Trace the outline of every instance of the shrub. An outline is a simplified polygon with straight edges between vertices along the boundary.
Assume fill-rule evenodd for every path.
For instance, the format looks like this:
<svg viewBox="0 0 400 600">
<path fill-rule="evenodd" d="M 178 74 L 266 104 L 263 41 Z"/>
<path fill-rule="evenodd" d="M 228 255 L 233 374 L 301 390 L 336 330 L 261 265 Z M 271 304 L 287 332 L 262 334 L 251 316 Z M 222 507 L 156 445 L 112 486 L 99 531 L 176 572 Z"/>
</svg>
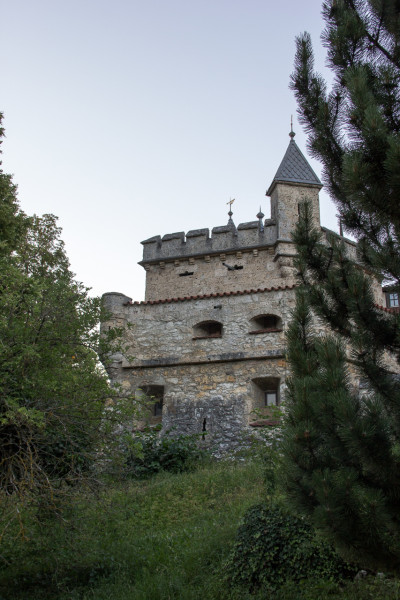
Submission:
<svg viewBox="0 0 400 600">
<path fill-rule="evenodd" d="M 166 471 L 174 473 L 179 473 L 194 470 L 200 461 L 205 458 L 205 450 L 198 447 L 198 436 L 172 435 L 170 431 L 161 437 L 159 435 L 159 428 L 148 428 L 143 432 L 137 433 L 132 439 L 132 443 L 127 446 L 126 459 L 124 469 L 125 475 L 136 478 L 145 478 L 161 471 Z"/>
<path fill-rule="evenodd" d="M 355 575 L 357 568 L 344 562 L 328 544 L 316 538 L 314 530 L 306 521 L 289 513 L 275 501 L 269 507 L 263 504 L 254 506 L 248 510 L 239 529 L 233 550 L 225 566 L 227 582 L 232 587 L 243 587 L 255 593 L 259 588 L 276 589 L 288 580 L 297 581 L 308 578 L 336 580 Z"/>
</svg>

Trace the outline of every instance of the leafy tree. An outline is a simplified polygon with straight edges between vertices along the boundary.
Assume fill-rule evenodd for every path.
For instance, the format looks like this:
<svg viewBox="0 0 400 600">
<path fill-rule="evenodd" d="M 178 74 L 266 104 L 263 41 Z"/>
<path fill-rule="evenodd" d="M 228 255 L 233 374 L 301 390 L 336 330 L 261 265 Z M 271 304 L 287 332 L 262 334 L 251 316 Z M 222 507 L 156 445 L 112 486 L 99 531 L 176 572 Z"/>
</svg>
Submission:
<svg viewBox="0 0 400 600">
<path fill-rule="evenodd" d="M 10 175 L 4 174 L 2 169 L 0 168 L 0 256 L 9 253 L 14 247 L 17 241 L 28 221 L 25 215 L 20 211 L 16 195 L 16 187 L 13 183 Z M 4 135 L 4 130 L 2 126 L 3 115 L 0 112 L 0 146 L 2 143 L 2 138 Z"/>
<path fill-rule="evenodd" d="M 400 293 L 399 233 L 400 226 L 400 3 L 394 0 L 329 0 L 323 3 L 323 14 L 326 24 L 322 39 L 328 50 L 328 63 L 335 76 L 331 92 L 322 77 L 314 72 L 311 42 L 307 32 L 297 39 L 297 51 L 292 83 L 298 103 L 300 118 L 309 136 L 309 150 L 323 163 L 323 181 L 336 203 L 343 226 L 358 240 L 358 257 L 351 257 L 342 238 L 331 233 L 326 239 L 313 227 L 309 206 L 305 208 L 294 236 L 297 247 L 299 272 L 302 283 L 293 320 L 288 335 L 288 356 L 292 372 L 289 388 L 285 439 L 286 487 L 297 508 L 311 516 L 314 524 L 325 532 L 343 551 L 368 565 L 398 572 L 400 568 L 400 382 L 398 377 L 400 350 L 400 315 L 384 311 L 376 305 L 372 278 L 391 283 L 394 292 Z M 321 337 L 321 323 L 329 333 Z M 363 390 L 354 384 L 361 380 Z"/>
<path fill-rule="evenodd" d="M 118 391 L 111 388 L 105 372 L 99 361 L 99 353 L 105 358 L 121 331 L 112 330 L 100 338 L 98 325 L 101 317 L 101 299 L 90 297 L 87 288 L 74 280 L 54 216 L 50 215 L 27 217 L 19 210 L 15 187 L 10 177 L 0 171 L 0 483 L 0 495 L 6 520 L 21 514 L 17 503 L 38 500 L 54 507 L 56 495 L 90 473 L 95 460 L 112 448 L 111 442 L 115 431 L 114 421 L 121 421 L 120 404 L 116 402 Z M 112 410 L 104 408 L 113 401 Z"/>
</svg>

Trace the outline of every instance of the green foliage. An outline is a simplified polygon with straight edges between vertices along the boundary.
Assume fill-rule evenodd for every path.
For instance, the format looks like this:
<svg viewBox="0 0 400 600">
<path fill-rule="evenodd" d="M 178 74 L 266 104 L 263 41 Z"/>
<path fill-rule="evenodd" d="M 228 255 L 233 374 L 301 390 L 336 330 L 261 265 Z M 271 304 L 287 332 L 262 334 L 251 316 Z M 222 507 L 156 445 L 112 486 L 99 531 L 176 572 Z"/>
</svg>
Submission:
<svg viewBox="0 0 400 600">
<path fill-rule="evenodd" d="M 1 285 L 0 304 L 0 394 L 0 448 L 1 464 L 0 475 L 1 487 L 9 493 L 23 494 L 56 478 L 70 476 L 72 480 L 89 462 L 89 457 L 98 443 L 104 403 L 112 393 L 105 374 L 99 364 L 96 352 L 99 345 L 97 328 L 101 309 L 99 299 L 89 297 L 87 289 L 74 281 L 53 216 L 47 215 L 41 218 L 34 216 L 11 256 L 0 256 Z"/>
<path fill-rule="evenodd" d="M 306 580 L 299 582 L 289 582 L 283 586 L 274 596 L 274 600 L 399 600 L 400 596 L 400 585 L 398 581 L 389 579 L 385 579 L 369 576 L 365 580 L 355 581 L 346 581 L 338 583 L 333 581 L 321 580 Z"/>
<path fill-rule="evenodd" d="M 298 581 L 309 578 L 324 579 L 338 579 L 354 575 L 356 570 L 340 559 L 329 545 L 316 538 L 313 529 L 305 520 L 287 512 L 278 502 L 272 502 L 268 507 L 264 504 L 254 506 L 247 512 L 239 529 L 233 551 L 226 565 L 228 583 L 233 587 L 238 586 L 253 592 L 261 588 L 273 590 L 283 585 L 287 580 Z"/>
<path fill-rule="evenodd" d="M 206 456 L 206 451 L 199 446 L 199 436 L 195 435 L 188 436 L 182 435 L 175 435 L 171 432 L 166 432 L 161 438 L 159 434 L 160 427 L 149 427 L 143 432 L 139 432 L 132 436 L 126 436 L 125 459 L 123 471 L 124 476 L 139 478 L 147 478 L 161 471 L 165 471 L 173 473 L 179 473 L 195 469 Z"/>
<path fill-rule="evenodd" d="M 322 4 L 326 26 L 322 39 L 328 51 L 328 63 L 334 75 L 332 90 L 328 91 L 325 81 L 314 70 L 310 35 L 299 36 L 292 85 L 298 102 L 300 118 L 308 134 L 310 152 L 324 164 L 323 180 L 337 206 L 342 224 L 358 241 L 357 254 L 349 251 L 349 244 L 333 233 L 324 234 L 313 226 L 312 214 L 306 204 L 294 236 L 298 257 L 297 265 L 302 285 L 288 335 L 288 356 L 292 377 L 289 381 L 284 446 L 284 469 L 286 489 L 295 508 L 305 515 L 347 556 L 354 556 L 366 566 L 397 572 L 400 568 L 400 379 L 393 374 L 399 371 L 400 343 L 400 320 L 398 314 L 384 312 L 378 305 L 373 285 L 383 281 L 392 285 L 393 292 L 400 293 L 400 189 L 399 185 L 400 159 L 400 4 L 394 0 L 327 0 Z M 326 334 L 321 336 L 321 324 Z"/>
<path fill-rule="evenodd" d="M 252 462 L 247 464 L 208 463 L 195 471 L 175 474 L 163 472 L 145 481 L 126 481 L 109 485 L 96 493 L 81 487 L 73 489 L 61 520 L 49 516 L 41 525 L 26 515 L 26 539 L 13 542 L 10 537 L 2 549 L 0 565 L 0 597 L 4 600 L 64 600 L 74 598 L 110 598 L 144 600 L 167 600 L 171 598 L 203 599 L 223 598 L 224 590 L 219 574 L 214 572 L 226 557 L 236 532 L 238 521 L 248 507 L 261 499 L 263 491 L 261 481 L 262 465 Z"/>
<path fill-rule="evenodd" d="M 380 394 L 361 396 L 351 384 L 345 348 L 338 338 L 331 335 L 320 336 L 316 334 L 312 321 L 308 295 L 301 289 L 297 297 L 297 305 L 288 333 L 288 357 L 293 375 L 288 381 L 287 408 L 284 430 L 282 475 L 288 495 L 296 509 L 310 517 L 314 525 L 326 535 L 347 556 L 376 569 L 397 569 L 400 556 L 398 498 L 400 463 L 395 450 L 398 444 L 396 413 Z"/>
<path fill-rule="evenodd" d="M 0 256 L 7 255 L 14 249 L 20 237 L 24 232 L 30 220 L 20 211 L 17 199 L 17 189 L 10 175 L 5 174 L 0 167 Z M 2 143 L 2 139 L 4 132 L 2 125 L 3 114 L 0 112 L 0 146 Z"/>
<path fill-rule="evenodd" d="M 1 513 L 0 540 L 5 531 L 10 532 L 10 523 L 14 518 L 20 523 L 19 532 L 24 536 L 24 526 L 21 519 L 24 503 L 59 508 L 62 494 L 85 475 L 89 475 L 98 456 L 104 457 L 113 445 L 112 431 L 125 402 L 117 398 L 118 391 L 110 387 L 107 376 L 99 361 L 99 352 L 106 357 L 120 332 L 112 329 L 100 339 L 99 326 L 102 311 L 100 298 L 90 298 L 88 289 L 74 279 L 54 215 L 26 217 L 20 210 L 16 196 L 16 189 L 9 176 L 0 171 L 0 503 L 8 508 Z M 8 495 L 17 497 L 20 504 L 7 502 Z M 105 404 L 113 398 L 112 410 L 105 410 Z"/>
<path fill-rule="evenodd" d="M 294 583 L 286 582 L 272 593 L 268 583 L 251 593 L 242 584 L 227 587 L 224 571 L 230 548 L 234 544 L 238 522 L 248 508 L 261 500 L 264 494 L 262 482 L 263 464 L 251 461 L 246 463 L 208 463 L 194 472 L 174 474 L 162 473 L 144 481 L 131 481 L 110 485 L 96 492 L 74 487 L 62 519 L 55 519 L 49 515 L 41 525 L 34 519 L 26 518 L 26 539 L 13 541 L 9 538 L 2 548 L 0 567 L 0 599 L 7 600 L 107 600 L 112 597 L 121 600 L 199 600 L 264 600 L 271 597 L 280 600 L 399 600 L 399 583 L 395 580 L 372 577 L 356 582 L 304 579 Z"/>
</svg>

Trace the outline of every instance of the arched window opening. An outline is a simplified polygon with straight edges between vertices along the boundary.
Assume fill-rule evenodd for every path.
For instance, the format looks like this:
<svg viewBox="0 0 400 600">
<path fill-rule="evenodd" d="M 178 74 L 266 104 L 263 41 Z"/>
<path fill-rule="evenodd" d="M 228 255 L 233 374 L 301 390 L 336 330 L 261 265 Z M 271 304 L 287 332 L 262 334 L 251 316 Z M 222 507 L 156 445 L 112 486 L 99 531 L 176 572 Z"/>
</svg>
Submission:
<svg viewBox="0 0 400 600">
<path fill-rule="evenodd" d="M 195 325 L 193 328 L 193 339 L 222 338 L 222 323 L 215 321 L 205 321 Z"/>
<path fill-rule="evenodd" d="M 278 332 L 282 331 L 282 322 L 281 318 L 276 315 L 268 314 L 261 314 L 263 315 L 258 315 L 251 319 L 250 323 L 251 325 L 251 329 L 250 334 L 256 334 L 270 332 Z"/>
</svg>

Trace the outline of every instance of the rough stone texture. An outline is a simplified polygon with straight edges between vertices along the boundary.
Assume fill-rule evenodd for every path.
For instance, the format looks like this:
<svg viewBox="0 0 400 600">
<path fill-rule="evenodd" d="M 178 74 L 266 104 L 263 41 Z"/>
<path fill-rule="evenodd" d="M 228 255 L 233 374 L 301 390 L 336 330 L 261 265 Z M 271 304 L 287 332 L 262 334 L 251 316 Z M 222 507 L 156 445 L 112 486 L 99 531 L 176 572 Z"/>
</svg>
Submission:
<svg viewBox="0 0 400 600">
<path fill-rule="evenodd" d="M 307 201 L 311 204 L 314 221 L 318 227 L 320 222 L 320 217 L 318 196 L 319 188 L 303 185 L 298 185 L 287 183 L 279 183 L 274 186 L 271 198 L 271 216 L 277 223 L 277 239 L 291 241 L 291 234 L 299 217 L 299 207 Z"/>
<path fill-rule="evenodd" d="M 270 221 L 265 221 L 266 225 L 263 231 L 259 231 L 258 223 L 255 229 L 252 223 L 241 224 L 238 228 L 226 226 L 213 228 L 211 237 L 208 229 L 192 230 L 185 235 L 183 232 L 154 237 L 142 242 L 143 246 L 143 264 L 150 262 L 168 260 L 193 256 L 200 256 L 241 249 L 245 247 L 263 247 L 272 244 L 276 238 L 276 225 Z"/>
<path fill-rule="evenodd" d="M 164 433 L 170 431 L 186 434 L 195 434 L 204 435 L 203 445 L 224 450 L 240 444 L 243 439 L 242 433 L 250 429 L 248 426 L 264 408 L 260 403 L 255 390 L 256 385 L 253 381 L 265 377 L 275 378 L 281 380 L 281 398 L 284 394 L 284 384 L 286 367 L 282 354 L 277 358 L 249 359 L 240 361 L 196 364 L 180 364 L 150 368 L 115 368 L 115 379 L 121 384 L 125 394 L 134 395 L 142 388 L 148 385 L 164 386 L 164 403 L 162 421 Z"/>
<path fill-rule="evenodd" d="M 152 304 L 148 303 L 123 305 L 121 296 L 118 312 L 113 293 L 104 296 L 105 306 L 109 311 L 111 306 L 118 323 L 132 323 L 133 327 L 127 330 L 125 340 L 128 347 L 127 353 L 135 359 L 131 362 L 124 357 L 122 363 L 123 368 L 134 366 L 156 366 L 161 364 L 208 363 L 220 360 L 232 361 L 269 356 L 273 356 L 277 352 L 282 353 L 285 345 L 284 331 L 290 317 L 290 310 L 294 308 L 295 292 L 294 289 L 254 293 L 246 293 L 242 295 L 197 299 L 178 302 Z M 282 330 L 249 335 L 249 332 L 259 329 L 253 320 L 257 315 L 276 315 L 282 322 Z M 216 321 L 222 324 L 222 336 L 218 338 L 192 339 L 197 336 L 193 329 L 197 324 L 209 321 Z"/>
<path fill-rule="evenodd" d="M 294 284 L 293 276 L 290 281 L 286 276 L 282 275 L 280 262 L 274 261 L 274 251 L 272 247 L 258 251 L 256 256 L 251 252 L 242 251 L 239 258 L 236 253 L 232 254 L 223 253 L 216 256 L 207 256 L 194 259 L 192 265 L 186 260 L 180 260 L 179 263 L 173 262 L 165 263 L 162 267 L 158 264 L 149 266 L 147 271 L 146 300 L 187 296 L 278 286 Z M 226 265 L 233 267 L 237 266 L 243 268 L 230 270 Z M 193 275 L 182 275 L 187 272 Z"/>
</svg>

